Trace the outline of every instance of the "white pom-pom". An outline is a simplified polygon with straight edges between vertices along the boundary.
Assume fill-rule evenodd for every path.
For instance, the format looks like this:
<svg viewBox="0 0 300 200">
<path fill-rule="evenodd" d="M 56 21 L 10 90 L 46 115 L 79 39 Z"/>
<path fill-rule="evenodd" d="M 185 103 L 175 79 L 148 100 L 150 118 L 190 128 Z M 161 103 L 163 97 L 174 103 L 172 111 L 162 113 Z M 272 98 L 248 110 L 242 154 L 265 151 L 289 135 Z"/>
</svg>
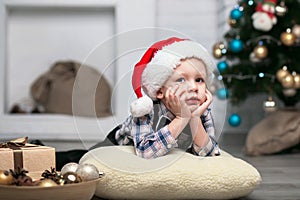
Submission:
<svg viewBox="0 0 300 200">
<path fill-rule="evenodd" d="M 130 108 L 131 113 L 133 117 L 140 117 L 150 113 L 152 111 L 153 107 L 153 103 L 152 99 L 147 96 L 144 96 L 140 98 L 131 103 Z"/>
</svg>

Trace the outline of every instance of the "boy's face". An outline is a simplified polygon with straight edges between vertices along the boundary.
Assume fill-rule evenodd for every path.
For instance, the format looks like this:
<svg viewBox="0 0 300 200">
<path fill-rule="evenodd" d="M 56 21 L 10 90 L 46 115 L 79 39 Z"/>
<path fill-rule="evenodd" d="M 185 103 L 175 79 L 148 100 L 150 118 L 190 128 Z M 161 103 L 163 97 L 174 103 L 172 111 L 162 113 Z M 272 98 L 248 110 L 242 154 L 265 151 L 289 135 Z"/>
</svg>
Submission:
<svg viewBox="0 0 300 200">
<path fill-rule="evenodd" d="M 166 82 L 163 87 L 159 90 L 157 94 L 157 98 L 163 101 L 164 104 L 165 99 L 164 99 L 166 92 L 168 88 L 175 88 L 175 86 L 179 86 L 178 90 L 184 91 L 185 98 L 185 102 L 192 111 L 199 107 L 206 99 L 205 91 L 206 89 L 206 82 L 205 84 L 207 74 L 206 72 L 206 68 L 204 64 L 201 60 L 194 58 L 190 58 L 182 61 L 180 65 L 176 67 L 176 68 L 170 78 Z"/>
</svg>

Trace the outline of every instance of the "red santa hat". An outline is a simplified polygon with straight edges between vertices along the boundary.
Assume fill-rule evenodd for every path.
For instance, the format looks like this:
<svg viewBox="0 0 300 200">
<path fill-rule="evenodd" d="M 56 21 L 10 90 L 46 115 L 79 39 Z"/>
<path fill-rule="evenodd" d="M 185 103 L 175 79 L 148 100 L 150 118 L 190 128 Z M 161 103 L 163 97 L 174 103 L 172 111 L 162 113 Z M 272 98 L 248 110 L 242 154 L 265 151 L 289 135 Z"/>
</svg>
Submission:
<svg viewBox="0 0 300 200">
<path fill-rule="evenodd" d="M 173 37 L 168 39 L 156 42 L 148 49 L 142 57 L 140 61 L 135 65 L 134 70 L 132 77 L 132 85 L 136 95 L 138 99 L 133 102 L 130 107 L 131 112 L 134 117 L 140 117 L 150 113 L 153 108 L 153 100 L 156 100 L 157 91 L 160 89 L 172 74 L 174 70 L 180 63 L 181 59 L 192 58 L 197 58 L 203 61 L 206 66 L 208 72 L 211 72 L 215 67 L 214 63 L 206 49 L 200 44 L 190 40 L 179 38 Z M 143 95 L 142 90 L 144 91 L 145 95 Z"/>
</svg>

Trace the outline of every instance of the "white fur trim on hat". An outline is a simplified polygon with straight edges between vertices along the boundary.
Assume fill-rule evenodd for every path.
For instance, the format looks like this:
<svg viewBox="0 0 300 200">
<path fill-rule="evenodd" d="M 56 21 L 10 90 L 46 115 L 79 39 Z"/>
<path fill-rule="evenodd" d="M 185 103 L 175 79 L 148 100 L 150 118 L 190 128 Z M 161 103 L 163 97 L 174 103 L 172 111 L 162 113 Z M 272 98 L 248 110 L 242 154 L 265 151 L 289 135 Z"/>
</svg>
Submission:
<svg viewBox="0 0 300 200">
<path fill-rule="evenodd" d="M 130 107 L 130 111 L 133 117 L 140 117 L 145 115 L 151 113 L 151 112 L 153 108 L 153 101 L 148 96 L 144 95 L 143 97 L 137 99 L 133 102 L 131 103 Z"/>
<path fill-rule="evenodd" d="M 198 43 L 188 40 L 183 41 L 175 42 L 162 48 L 161 50 L 157 51 L 153 58 L 147 65 L 142 74 L 142 86 L 144 91 L 151 99 L 156 100 L 157 91 L 160 89 L 172 74 L 175 68 L 179 65 L 181 60 L 187 58 L 197 58 L 203 61 L 206 67 L 208 73 L 212 72 L 215 66 L 213 61 L 210 55 L 204 47 Z"/>
</svg>

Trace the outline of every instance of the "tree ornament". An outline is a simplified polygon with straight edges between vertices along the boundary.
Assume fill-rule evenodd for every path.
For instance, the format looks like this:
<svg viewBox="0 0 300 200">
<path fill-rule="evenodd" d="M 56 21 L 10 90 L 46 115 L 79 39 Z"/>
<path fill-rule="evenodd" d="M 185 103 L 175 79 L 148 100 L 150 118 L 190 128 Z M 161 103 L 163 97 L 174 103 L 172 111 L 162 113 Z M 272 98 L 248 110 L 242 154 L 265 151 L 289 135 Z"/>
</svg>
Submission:
<svg viewBox="0 0 300 200">
<path fill-rule="evenodd" d="M 296 38 L 296 36 L 292 33 L 290 28 L 289 27 L 286 31 L 286 32 L 281 33 L 280 38 L 281 42 L 285 45 L 287 46 L 291 46 L 295 44 Z"/>
<path fill-rule="evenodd" d="M 259 2 L 256 7 L 255 10 L 255 11 L 251 17 L 253 21 L 252 23 L 254 28 L 261 31 L 265 31 L 266 32 L 271 30 L 274 24 L 275 25 L 277 23 L 277 19 L 274 13 L 275 13 L 275 8 L 277 1 L 278 0 L 264 0 L 263 2 Z"/>
<path fill-rule="evenodd" d="M 41 179 L 38 185 L 38 186 L 45 187 L 51 187 L 59 185 L 58 184 L 52 180 L 50 179 L 43 179 L 42 181 Z"/>
<path fill-rule="evenodd" d="M 255 47 L 253 51 L 256 58 L 261 59 L 263 59 L 267 57 L 268 55 L 268 50 L 266 46 L 262 45 L 259 45 Z"/>
<path fill-rule="evenodd" d="M 283 90 L 283 94 L 287 97 L 291 97 L 296 96 L 294 95 L 298 92 L 293 88 L 288 88 Z"/>
<path fill-rule="evenodd" d="M 257 62 L 261 62 L 261 59 L 257 58 L 254 53 L 255 52 L 251 52 L 249 56 L 249 60 L 252 62 L 257 63 Z"/>
<path fill-rule="evenodd" d="M 228 21 L 227 21 L 230 27 L 235 28 L 237 25 L 237 20 L 230 18 L 229 17 Z"/>
<path fill-rule="evenodd" d="M 283 66 L 282 69 L 278 70 L 276 74 L 276 76 L 279 82 L 282 82 L 283 78 L 290 73 L 288 72 L 287 67 L 288 66 Z"/>
<path fill-rule="evenodd" d="M 227 50 L 223 42 L 220 42 L 216 43 L 213 47 L 213 56 L 218 59 L 222 57 L 222 56 L 226 54 Z"/>
<path fill-rule="evenodd" d="M 270 95 L 266 101 L 265 100 L 263 105 L 264 111 L 268 112 L 272 112 L 277 110 L 277 105 L 276 103 Z"/>
<path fill-rule="evenodd" d="M 285 77 L 284 76 L 281 82 L 282 86 L 285 88 L 293 88 L 294 84 L 294 78 L 292 74 L 288 73 Z"/>
<path fill-rule="evenodd" d="M 14 178 L 14 181 L 15 185 L 20 186 L 32 186 L 36 185 L 36 184 L 29 175 L 28 177 L 27 174 L 29 172 L 23 169 L 18 167 L 16 170 L 10 170 L 10 172 Z"/>
<path fill-rule="evenodd" d="M 241 118 L 238 114 L 234 113 L 232 114 L 231 114 L 228 120 L 229 125 L 233 127 L 235 127 L 239 126 L 241 122 Z"/>
<path fill-rule="evenodd" d="M 10 172 L 6 170 L 0 170 L 0 185 L 12 185 L 14 182 L 14 178 Z"/>
<path fill-rule="evenodd" d="M 49 170 L 45 170 L 42 174 L 41 176 L 45 179 L 50 179 L 57 183 L 59 185 L 64 185 L 64 181 L 65 182 L 63 178 L 62 174 L 56 171 L 54 167 L 53 169 L 52 166 L 50 172 Z"/>
<path fill-rule="evenodd" d="M 296 89 L 299 89 L 300 87 L 300 74 L 294 73 L 293 71 L 292 76 L 293 74 L 293 80 L 294 78 L 293 83 L 294 81 L 294 86 L 292 86 Z"/>
<path fill-rule="evenodd" d="M 82 180 L 80 176 L 78 176 L 78 174 L 74 172 L 67 172 L 63 175 L 64 183 L 65 184 L 69 184 L 78 183 L 82 182 Z"/>
<path fill-rule="evenodd" d="M 68 172 L 76 172 L 76 171 L 78 168 L 79 164 L 78 164 L 74 162 L 69 162 L 71 163 L 68 163 L 63 166 L 61 170 L 61 174 L 63 175 Z"/>
<path fill-rule="evenodd" d="M 296 43 L 300 43 L 300 25 L 296 24 L 297 25 L 294 25 L 292 29 L 292 33 L 295 35 L 296 39 L 295 43 L 296 41 Z"/>
<path fill-rule="evenodd" d="M 244 46 L 242 41 L 239 39 L 235 39 L 231 40 L 231 41 L 229 45 L 229 48 L 232 52 L 237 53 L 241 52 L 243 50 L 243 46 Z"/>
<path fill-rule="evenodd" d="M 83 165 L 79 165 L 77 170 L 76 171 L 77 175 L 83 180 L 81 181 L 88 181 L 93 180 L 99 178 L 99 172 L 98 170 L 94 165 L 90 164 L 81 164 Z"/>
<path fill-rule="evenodd" d="M 225 61 L 220 61 L 217 65 L 217 67 L 220 73 L 221 73 L 228 68 L 228 63 Z"/>
<path fill-rule="evenodd" d="M 217 96 L 220 100 L 224 100 L 228 98 L 229 94 L 228 91 L 229 90 L 225 88 L 221 88 L 217 90 Z"/>
<path fill-rule="evenodd" d="M 242 17 L 243 13 L 241 9 L 239 8 L 234 8 L 230 13 L 230 18 L 236 20 L 238 20 Z"/>
<path fill-rule="evenodd" d="M 288 10 L 287 6 L 286 6 L 284 1 L 282 1 L 275 7 L 275 11 L 276 15 L 281 17 L 285 16 L 285 15 L 288 11 Z"/>
</svg>

